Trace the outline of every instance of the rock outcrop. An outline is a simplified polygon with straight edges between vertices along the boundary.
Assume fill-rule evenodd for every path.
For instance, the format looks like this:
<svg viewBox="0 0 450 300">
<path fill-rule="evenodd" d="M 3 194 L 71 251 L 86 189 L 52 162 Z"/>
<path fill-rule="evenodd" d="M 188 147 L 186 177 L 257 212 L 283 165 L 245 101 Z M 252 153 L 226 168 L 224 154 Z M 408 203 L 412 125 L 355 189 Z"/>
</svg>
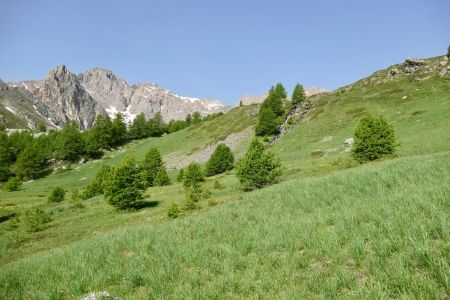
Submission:
<svg viewBox="0 0 450 300">
<path fill-rule="evenodd" d="M 168 122 L 172 119 L 184 119 L 187 115 L 198 111 L 203 115 L 228 111 L 230 107 L 217 100 L 183 97 L 152 83 L 135 84 L 131 85 L 110 71 L 102 68 L 95 68 L 77 75 L 69 72 L 65 66 L 59 66 L 50 72 L 44 80 L 35 80 L 16 83 L 9 83 L 9 87 L 27 90 L 37 100 L 34 104 L 46 120 L 56 127 L 61 127 L 69 120 L 74 120 L 79 124 L 81 129 L 91 128 L 98 114 L 107 114 L 112 117 L 117 113 L 121 113 L 127 122 L 131 122 L 137 114 L 143 113 L 148 118 L 152 117 L 159 112 L 164 121 Z"/>
</svg>

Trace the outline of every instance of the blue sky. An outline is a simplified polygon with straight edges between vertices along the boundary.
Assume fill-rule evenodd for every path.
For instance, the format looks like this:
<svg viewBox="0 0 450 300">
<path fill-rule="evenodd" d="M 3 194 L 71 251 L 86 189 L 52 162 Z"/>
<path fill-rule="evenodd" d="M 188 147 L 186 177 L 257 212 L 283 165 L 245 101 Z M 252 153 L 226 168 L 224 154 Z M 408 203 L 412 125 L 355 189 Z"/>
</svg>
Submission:
<svg viewBox="0 0 450 300">
<path fill-rule="evenodd" d="M 73 72 L 78 73 L 94 67 L 105 67 L 130 83 L 154 82 L 181 95 L 219 99 L 231 104 L 236 102 L 243 94 L 263 94 L 276 82 L 283 82 L 289 93 L 297 81 L 304 85 L 334 89 L 368 75 L 376 70 L 402 61 L 407 57 L 427 57 L 445 54 L 450 41 L 450 0 L 437 0 L 321 1 L 248 1 L 242 0 L 210 1 L 150 1 L 66 1 L 0 0 L 0 78 L 5 81 L 17 81 L 29 79 L 41 79 L 57 65 L 64 64 Z"/>
</svg>

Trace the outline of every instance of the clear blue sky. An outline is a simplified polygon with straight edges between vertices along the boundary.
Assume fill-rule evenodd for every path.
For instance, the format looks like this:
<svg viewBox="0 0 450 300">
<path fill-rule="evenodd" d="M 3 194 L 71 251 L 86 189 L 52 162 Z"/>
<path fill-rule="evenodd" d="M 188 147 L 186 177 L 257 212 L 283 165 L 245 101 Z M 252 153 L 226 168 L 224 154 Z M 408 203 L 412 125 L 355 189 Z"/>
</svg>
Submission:
<svg viewBox="0 0 450 300">
<path fill-rule="evenodd" d="M 106 67 L 130 83 L 153 82 L 182 95 L 220 99 L 228 103 L 234 103 L 244 94 L 263 94 L 273 83 L 282 82 L 289 92 L 297 81 L 306 86 L 316 86 L 333 89 L 352 82 L 388 65 L 401 62 L 407 57 L 427 57 L 445 54 L 450 41 L 450 0 L 438 0 L 316 1 L 248 1 L 242 0 L 166 1 L 94 1 L 66 1 L 0 0 L 0 78 L 5 81 L 15 81 L 44 78 L 46 73 L 58 65 L 65 64 L 72 72 L 79 73 L 93 67 Z"/>
</svg>

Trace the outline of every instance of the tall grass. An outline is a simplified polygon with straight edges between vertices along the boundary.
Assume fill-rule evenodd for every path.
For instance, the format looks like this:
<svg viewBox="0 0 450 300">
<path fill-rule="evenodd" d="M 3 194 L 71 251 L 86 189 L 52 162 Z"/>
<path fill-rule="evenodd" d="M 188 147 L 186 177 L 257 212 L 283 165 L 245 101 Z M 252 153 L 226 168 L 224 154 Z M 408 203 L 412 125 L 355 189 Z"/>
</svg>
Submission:
<svg viewBox="0 0 450 300">
<path fill-rule="evenodd" d="M 246 195 L 242 200 L 229 203 L 200 214 L 159 224 L 125 230 L 84 241 L 50 252 L 33 256 L 3 266 L 0 272 L 0 295 L 6 299 L 37 299 L 78 297 L 92 290 L 107 290 L 113 295 L 128 299 L 149 298 L 299 298 L 448 298 L 450 289 L 450 243 L 450 184 L 450 153 L 399 159 L 371 164 L 322 177 L 288 181 L 272 187 Z"/>
</svg>

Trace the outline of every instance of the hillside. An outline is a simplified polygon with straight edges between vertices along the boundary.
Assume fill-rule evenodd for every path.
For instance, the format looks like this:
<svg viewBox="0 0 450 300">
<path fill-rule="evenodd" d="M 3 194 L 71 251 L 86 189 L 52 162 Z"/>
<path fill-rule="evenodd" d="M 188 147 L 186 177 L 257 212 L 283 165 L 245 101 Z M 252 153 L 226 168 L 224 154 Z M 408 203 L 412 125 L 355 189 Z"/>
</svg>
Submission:
<svg viewBox="0 0 450 300">
<path fill-rule="evenodd" d="M 217 142 L 228 142 L 238 157 L 244 152 L 253 137 L 251 130 L 256 121 L 257 105 L 237 107 L 224 115 L 165 136 L 134 142 L 107 154 L 103 160 L 88 161 L 26 184 L 17 192 L 0 191 L 0 227 L 0 293 L 8 298 L 78 298 L 91 291 L 109 291 L 111 295 L 127 298 L 212 298 L 222 294 L 230 298 L 249 297 L 253 295 L 270 298 L 312 297 L 341 298 L 447 298 L 450 288 L 448 259 L 449 221 L 450 133 L 450 79 L 443 57 L 435 57 L 413 66 L 408 62 L 393 66 L 331 93 L 310 97 L 307 112 L 293 122 L 270 147 L 283 163 L 281 183 L 257 192 L 243 193 L 233 171 L 207 179 L 203 186 L 211 192 L 210 198 L 200 203 L 200 209 L 177 220 L 167 219 L 166 209 L 171 200 L 181 204 L 184 199 L 183 186 L 175 181 L 177 170 L 193 160 L 203 162 Z M 70 192 L 84 187 L 93 177 L 102 164 L 117 165 L 128 155 L 141 159 L 150 146 L 158 147 L 171 170 L 172 186 L 149 188 L 146 192 L 147 207 L 135 212 L 118 212 L 105 203 L 102 196 L 91 198 L 78 207 L 67 201 L 48 205 L 46 197 L 51 186 L 61 186 Z M 343 143 L 352 136 L 358 119 L 368 113 L 382 114 L 393 124 L 399 144 L 397 157 L 361 166 L 350 158 L 351 145 Z M 20 226 L 7 217 L 38 207 L 48 212 L 53 220 L 45 230 L 23 235 Z M 223 185 L 223 189 L 214 189 L 215 179 Z"/>
</svg>

